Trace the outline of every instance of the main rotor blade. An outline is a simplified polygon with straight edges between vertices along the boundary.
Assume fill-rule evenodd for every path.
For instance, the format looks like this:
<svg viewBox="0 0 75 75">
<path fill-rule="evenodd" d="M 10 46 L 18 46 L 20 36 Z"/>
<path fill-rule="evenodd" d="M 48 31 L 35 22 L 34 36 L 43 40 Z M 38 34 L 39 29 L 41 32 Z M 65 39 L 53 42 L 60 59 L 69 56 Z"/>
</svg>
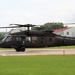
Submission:
<svg viewBox="0 0 75 75">
<path fill-rule="evenodd" d="M 37 25 L 27 24 L 9 24 L 12 25 L 17 25 L 19 27 L 32 27 Z"/>
<path fill-rule="evenodd" d="M 20 25 L 24 25 L 22 24 L 9 24 L 11 25 L 15 25 L 19 26 Z"/>
<path fill-rule="evenodd" d="M 0 27 L 1 28 L 18 28 L 18 26 L 13 26 L 11 27 Z"/>
<path fill-rule="evenodd" d="M 75 23 L 64 23 L 64 25 L 70 25 L 75 24 Z"/>
</svg>

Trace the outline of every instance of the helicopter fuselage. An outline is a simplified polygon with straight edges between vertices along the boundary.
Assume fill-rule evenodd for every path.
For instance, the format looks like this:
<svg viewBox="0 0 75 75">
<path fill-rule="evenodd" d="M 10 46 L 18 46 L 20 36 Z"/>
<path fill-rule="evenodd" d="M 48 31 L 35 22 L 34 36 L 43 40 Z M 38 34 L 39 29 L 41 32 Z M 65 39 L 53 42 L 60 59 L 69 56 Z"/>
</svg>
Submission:
<svg viewBox="0 0 75 75">
<path fill-rule="evenodd" d="M 23 32 L 13 33 L 12 33 L 4 37 L 0 42 L 0 47 L 5 48 L 15 48 L 17 52 L 18 51 L 25 51 L 25 48 L 29 48 L 32 47 L 30 48 L 38 47 L 36 48 L 40 47 L 44 47 L 57 46 L 71 45 L 75 45 L 75 38 L 66 37 L 60 36 L 59 36 L 55 34 L 50 31 L 51 32 L 45 31 L 29 31 L 29 35 L 27 32 L 28 31 L 21 31 Z"/>
</svg>

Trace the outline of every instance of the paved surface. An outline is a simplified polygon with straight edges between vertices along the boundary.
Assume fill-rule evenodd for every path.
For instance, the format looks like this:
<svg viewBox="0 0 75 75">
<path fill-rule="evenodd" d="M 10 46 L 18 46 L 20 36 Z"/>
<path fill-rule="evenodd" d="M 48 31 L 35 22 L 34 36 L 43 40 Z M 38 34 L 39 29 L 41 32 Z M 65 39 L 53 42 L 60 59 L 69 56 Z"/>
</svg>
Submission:
<svg viewBox="0 0 75 75">
<path fill-rule="evenodd" d="M 75 54 L 75 49 L 41 49 L 43 50 L 39 49 L 34 49 L 36 50 L 27 50 L 24 52 L 17 52 L 14 50 L 0 50 L 0 56 L 23 56 L 36 55 L 62 55 Z"/>
</svg>

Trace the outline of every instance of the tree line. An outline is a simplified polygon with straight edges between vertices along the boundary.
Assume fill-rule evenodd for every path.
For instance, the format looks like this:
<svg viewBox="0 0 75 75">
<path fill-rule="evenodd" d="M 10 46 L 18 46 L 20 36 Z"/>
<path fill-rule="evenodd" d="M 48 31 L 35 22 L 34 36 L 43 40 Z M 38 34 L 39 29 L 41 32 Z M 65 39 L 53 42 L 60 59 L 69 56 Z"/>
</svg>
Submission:
<svg viewBox="0 0 75 75">
<path fill-rule="evenodd" d="M 36 26 L 38 27 L 33 27 L 32 30 L 49 30 L 54 31 L 52 30 L 63 28 L 67 27 L 68 26 L 64 26 L 64 24 L 60 22 L 51 22 L 49 23 L 50 22 L 43 24 L 45 25 Z"/>
<path fill-rule="evenodd" d="M 0 32 L 0 38 L 1 40 L 4 36 L 6 32 Z"/>
</svg>

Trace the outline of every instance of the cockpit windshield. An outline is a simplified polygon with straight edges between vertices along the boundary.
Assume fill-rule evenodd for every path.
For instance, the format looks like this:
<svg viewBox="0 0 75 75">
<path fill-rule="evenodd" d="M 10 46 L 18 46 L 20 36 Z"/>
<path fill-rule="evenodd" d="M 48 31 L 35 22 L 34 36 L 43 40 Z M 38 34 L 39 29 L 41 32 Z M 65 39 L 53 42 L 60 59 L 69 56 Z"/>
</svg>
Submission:
<svg viewBox="0 0 75 75">
<path fill-rule="evenodd" d="M 12 37 L 10 36 L 6 36 L 2 39 L 3 43 L 4 41 L 7 42 L 12 40 Z"/>
</svg>

